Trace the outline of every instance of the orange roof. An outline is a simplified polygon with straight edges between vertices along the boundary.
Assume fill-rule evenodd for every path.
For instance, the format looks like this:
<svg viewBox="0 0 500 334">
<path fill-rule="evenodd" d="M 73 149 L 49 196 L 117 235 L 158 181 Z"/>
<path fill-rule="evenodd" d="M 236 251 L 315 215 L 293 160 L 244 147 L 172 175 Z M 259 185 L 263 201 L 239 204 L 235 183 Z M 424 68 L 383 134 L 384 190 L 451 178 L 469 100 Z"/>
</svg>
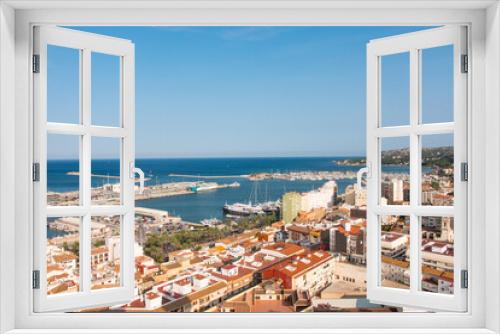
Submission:
<svg viewBox="0 0 500 334">
<path fill-rule="evenodd" d="M 191 283 L 189 279 L 187 278 L 186 278 L 173 282 L 176 284 L 182 286 L 190 285 Z"/>
<path fill-rule="evenodd" d="M 47 280 L 50 284 L 51 283 L 57 280 L 63 279 L 69 277 L 69 274 L 67 273 L 61 273 L 63 274 L 55 275 L 51 276 L 47 278 Z"/>
<path fill-rule="evenodd" d="M 207 275 L 197 274 L 193 276 L 195 279 L 200 280 L 207 278 L 207 276 L 205 276 Z"/>
<path fill-rule="evenodd" d="M 156 293 L 152 292 L 148 292 L 146 295 L 146 298 L 149 299 L 154 299 L 160 297 L 160 295 Z"/>
<path fill-rule="evenodd" d="M 410 262 L 406 261 L 398 260 L 387 256 L 383 256 L 382 254 L 381 259 L 383 263 L 386 263 L 392 265 L 398 266 L 399 267 L 405 269 L 409 268 Z"/>
<path fill-rule="evenodd" d="M 92 256 L 93 255 L 107 253 L 108 251 L 107 247 L 103 246 L 95 248 L 94 247 L 91 251 Z"/>
<path fill-rule="evenodd" d="M 65 253 L 58 254 L 53 256 L 54 261 L 57 263 L 72 261 L 78 259 L 78 257 L 74 254 L 70 252 L 63 252 Z"/>
<path fill-rule="evenodd" d="M 309 234 L 310 230 L 309 226 L 306 226 L 293 224 L 286 229 L 289 231 L 296 232 L 302 234 Z"/>
<path fill-rule="evenodd" d="M 238 274 L 233 276 L 226 276 L 221 273 L 217 272 L 213 272 L 212 275 L 215 277 L 217 277 L 229 282 L 232 281 L 237 280 L 241 278 L 252 274 L 255 271 L 248 268 L 242 267 L 238 267 Z"/>
<path fill-rule="evenodd" d="M 308 252 L 307 254 L 294 256 L 286 260 L 276 264 L 272 268 L 275 270 L 279 271 L 287 276 L 294 277 L 300 275 L 305 271 L 307 271 L 326 261 L 327 261 L 333 257 L 332 255 L 326 252 L 322 251 L 317 251 L 312 253 Z"/>
<path fill-rule="evenodd" d="M 47 267 L 47 273 L 50 273 L 51 271 L 62 270 L 65 268 L 62 265 L 58 264 L 48 264 Z"/>
<path fill-rule="evenodd" d="M 433 195 L 432 193 L 433 200 L 434 198 L 437 199 L 447 199 L 451 197 L 446 194 L 440 193 L 434 193 Z"/>
<path fill-rule="evenodd" d="M 145 307 L 145 303 L 140 299 L 136 299 L 132 301 L 126 306 L 130 307 L 134 307 L 139 308 Z"/>
<path fill-rule="evenodd" d="M 423 264 L 422 269 L 422 273 L 428 275 L 451 282 L 455 281 L 454 280 L 454 273 L 452 272 L 440 270 Z"/>
<path fill-rule="evenodd" d="M 277 221 L 279 222 L 272 223 L 271 226 L 275 228 L 279 228 L 278 229 L 284 226 L 285 222 L 283 221 Z"/>
<path fill-rule="evenodd" d="M 218 253 L 223 251 L 227 248 L 223 247 L 225 246 L 220 245 L 213 247 L 208 250 L 209 253 Z"/>
<path fill-rule="evenodd" d="M 137 256 L 135 257 L 135 261 L 136 263 L 140 263 L 153 260 L 151 257 L 146 256 L 142 255 L 144 256 Z"/>
<path fill-rule="evenodd" d="M 306 251 L 305 250 L 304 248 L 295 244 L 282 242 L 278 242 L 280 243 L 275 243 L 270 245 L 266 245 L 266 246 L 262 248 L 265 250 L 271 250 L 282 254 L 286 256 L 289 256 L 302 253 Z"/>
</svg>

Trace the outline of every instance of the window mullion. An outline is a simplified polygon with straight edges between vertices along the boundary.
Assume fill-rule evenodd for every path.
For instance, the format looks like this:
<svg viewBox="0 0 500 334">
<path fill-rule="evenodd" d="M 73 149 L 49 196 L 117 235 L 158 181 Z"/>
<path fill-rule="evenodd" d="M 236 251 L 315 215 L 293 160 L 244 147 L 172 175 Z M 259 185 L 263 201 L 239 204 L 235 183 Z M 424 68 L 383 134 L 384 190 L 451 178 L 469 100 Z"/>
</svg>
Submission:
<svg viewBox="0 0 500 334">
<path fill-rule="evenodd" d="M 91 122 L 91 51 L 88 49 L 83 49 L 82 56 L 81 94 L 82 122 L 85 132 L 82 138 L 82 152 L 80 164 L 81 164 L 82 204 L 85 209 L 85 214 L 82 218 L 82 229 L 80 240 L 80 263 L 81 291 L 86 292 L 90 292 L 91 278 L 91 217 L 90 209 L 91 201 L 91 136 L 89 130 Z"/>
<path fill-rule="evenodd" d="M 418 217 L 415 213 L 415 210 L 419 204 L 420 175 L 419 170 L 419 163 L 420 159 L 419 148 L 419 137 L 415 131 L 419 123 L 420 87 L 419 49 L 412 49 L 410 52 L 410 126 L 411 130 L 410 137 L 410 160 L 409 164 L 410 172 L 410 205 L 412 213 L 410 216 L 410 290 L 414 292 L 418 291 L 419 285 L 419 255 L 420 243 Z"/>
</svg>

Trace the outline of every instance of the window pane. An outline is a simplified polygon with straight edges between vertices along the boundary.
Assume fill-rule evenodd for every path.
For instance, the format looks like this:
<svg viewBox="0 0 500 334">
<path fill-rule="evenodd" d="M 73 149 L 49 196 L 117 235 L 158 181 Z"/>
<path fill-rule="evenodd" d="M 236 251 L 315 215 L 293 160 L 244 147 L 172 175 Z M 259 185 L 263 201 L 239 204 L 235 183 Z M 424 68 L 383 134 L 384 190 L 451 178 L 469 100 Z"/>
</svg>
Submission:
<svg viewBox="0 0 500 334">
<path fill-rule="evenodd" d="M 112 126 L 119 127 L 121 122 L 120 111 L 121 105 L 120 100 L 121 96 L 120 91 L 120 57 L 93 52 L 91 61 L 92 65 L 92 90 L 91 109 L 92 107 L 91 117 L 93 125 Z"/>
<path fill-rule="evenodd" d="M 381 94 L 380 98 L 381 114 L 381 127 L 393 126 L 408 125 L 410 120 L 409 103 L 409 77 L 410 73 L 409 68 L 409 52 L 397 54 L 382 56 L 380 61 L 381 67 Z"/>
<path fill-rule="evenodd" d="M 410 283 L 410 219 L 408 216 L 394 216 L 382 216 L 380 219 L 380 227 L 381 239 L 380 243 L 381 269 L 381 287 L 387 287 L 405 289 L 409 289 Z"/>
<path fill-rule="evenodd" d="M 454 157 L 453 134 L 445 134 L 443 135 L 427 135 L 421 137 L 422 145 L 422 197 L 421 199 L 422 205 L 445 206 L 453 206 L 454 194 Z"/>
<path fill-rule="evenodd" d="M 421 82 L 422 96 L 421 100 L 422 106 L 422 113 L 421 118 L 423 123 L 452 122 L 454 118 L 453 113 L 454 106 L 453 99 L 454 97 L 453 92 L 454 88 L 453 77 L 453 45 L 445 46 L 421 50 Z"/>
<path fill-rule="evenodd" d="M 120 287 L 120 279 L 121 231 L 121 216 L 100 216 L 91 218 L 91 268 L 92 272 L 91 281 L 91 290 L 116 287 Z"/>
<path fill-rule="evenodd" d="M 422 275 L 421 290 L 429 292 L 447 294 L 453 294 L 454 284 L 454 221 L 453 217 L 421 217 L 422 236 L 421 255 L 421 265 Z"/>
<path fill-rule="evenodd" d="M 57 217 L 57 218 L 47 218 L 47 249 L 46 253 L 47 269 L 47 294 L 51 295 L 78 292 L 80 285 L 79 261 L 80 227 L 81 220 L 80 217 Z"/>
<path fill-rule="evenodd" d="M 381 154 L 381 192 L 380 205 L 409 205 L 410 195 L 410 185 L 409 160 L 410 156 L 409 145 L 409 137 L 393 137 L 389 138 L 380 138 Z"/>
<path fill-rule="evenodd" d="M 121 203 L 120 179 L 121 138 L 114 138 L 92 137 L 92 161 L 91 165 L 92 175 L 92 205 L 117 205 Z"/>
<path fill-rule="evenodd" d="M 57 46 L 49 45 L 47 47 L 47 119 L 49 122 L 70 123 L 76 124 L 80 122 L 80 50 Z"/>
<path fill-rule="evenodd" d="M 48 134 L 47 137 L 47 205 L 54 206 L 80 205 L 79 189 L 80 179 L 79 175 L 80 169 L 79 159 L 80 151 L 80 136 L 70 135 Z"/>
</svg>

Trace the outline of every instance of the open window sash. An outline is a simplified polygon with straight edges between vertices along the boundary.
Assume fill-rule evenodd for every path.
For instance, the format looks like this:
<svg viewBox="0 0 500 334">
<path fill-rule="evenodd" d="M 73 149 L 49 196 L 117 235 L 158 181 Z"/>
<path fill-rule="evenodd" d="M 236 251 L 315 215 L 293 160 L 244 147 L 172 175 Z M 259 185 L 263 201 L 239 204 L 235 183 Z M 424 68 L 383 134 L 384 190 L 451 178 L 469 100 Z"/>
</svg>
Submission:
<svg viewBox="0 0 500 334">
<path fill-rule="evenodd" d="M 369 170 L 367 174 L 367 217 L 368 221 L 367 280 L 367 293 L 369 300 L 376 303 L 431 310 L 458 311 L 467 311 L 467 290 L 462 281 L 467 269 L 467 182 L 462 179 L 462 163 L 467 163 L 467 58 L 466 27 L 454 26 L 436 28 L 369 41 L 367 48 L 367 163 Z M 422 135 L 453 134 L 454 173 L 453 206 L 438 206 L 422 205 Z M 422 93 L 424 84 L 422 78 L 422 55 L 424 50 L 444 46 L 452 47 L 452 86 L 453 122 L 429 123 L 422 122 Z M 422 256 L 425 242 L 421 222 L 422 217 L 452 217 L 454 221 L 454 244 L 451 253 L 453 258 L 452 269 L 442 276 L 448 278 L 441 281 L 439 276 L 443 271 L 436 270 L 431 284 L 441 289 L 441 284 L 446 285 L 448 293 L 442 293 L 442 290 L 432 291 L 423 278 Z M 409 73 L 407 73 L 409 90 L 409 124 L 398 126 L 382 126 L 382 57 L 401 54 L 408 55 Z M 409 200 L 407 205 L 393 205 L 381 200 L 382 164 L 382 139 L 404 137 L 409 143 L 409 159 L 408 163 L 409 181 Z M 381 218 L 389 216 L 405 216 L 409 222 L 408 241 L 405 255 L 399 254 L 398 260 L 388 264 L 383 262 L 381 239 L 383 232 Z M 383 284 L 382 270 L 393 270 L 392 274 L 399 283 L 392 286 Z M 402 288 L 400 283 L 407 284 L 406 288 Z"/>
<path fill-rule="evenodd" d="M 34 180 L 33 266 L 34 312 L 69 311 L 128 302 L 133 297 L 134 285 L 134 129 L 134 45 L 127 40 L 51 26 L 34 27 L 33 66 L 34 118 L 34 169 L 36 176 Z M 48 49 L 56 47 L 74 51 L 76 55 L 75 70 L 79 79 L 75 85 L 78 97 L 79 121 L 74 123 L 52 122 L 48 119 L 48 72 L 53 70 L 48 65 Z M 79 179 L 78 200 L 70 204 L 48 203 L 48 158 L 47 137 L 53 135 L 75 138 L 78 145 L 78 162 L 74 164 L 79 168 Z M 118 71 L 113 73 L 118 84 L 117 108 L 119 112 L 119 123 L 115 126 L 96 126 L 90 120 L 98 111 L 92 112 L 91 98 L 92 92 L 92 56 L 96 53 L 116 58 Z M 119 191 L 118 199 L 108 205 L 95 205 L 92 196 L 92 138 L 104 138 L 118 143 L 119 159 L 119 180 L 114 185 Z M 77 233 L 63 234 L 59 243 L 48 238 L 49 222 L 69 216 Z M 97 250 L 92 227 L 95 216 L 104 221 L 110 221 L 110 217 L 116 217 L 114 226 L 110 228 L 113 242 L 109 244 L 101 239 Z M 95 273 L 93 268 L 106 261 L 107 273 Z M 67 92 L 55 92 L 62 100 Z"/>
</svg>

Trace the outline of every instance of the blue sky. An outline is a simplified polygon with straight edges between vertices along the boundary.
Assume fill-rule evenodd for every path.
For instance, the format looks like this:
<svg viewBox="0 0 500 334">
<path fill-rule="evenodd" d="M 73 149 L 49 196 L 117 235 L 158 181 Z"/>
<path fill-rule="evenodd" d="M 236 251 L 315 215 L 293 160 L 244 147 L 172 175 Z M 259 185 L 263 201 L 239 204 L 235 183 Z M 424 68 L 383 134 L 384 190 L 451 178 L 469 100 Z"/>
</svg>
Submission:
<svg viewBox="0 0 500 334">
<path fill-rule="evenodd" d="M 423 29 L 416 27 L 86 27 L 77 29 L 133 40 L 136 52 L 136 157 L 309 156 L 344 156 L 365 154 L 365 113 L 366 73 L 365 56 L 366 44 L 372 39 Z M 49 121 L 76 121 L 78 112 L 78 55 L 69 50 L 53 49 L 49 54 Z M 449 49 L 426 51 L 423 56 L 425 65 L 422 74 L 425 85 L 422 99 L 425 122 L 449 120 L 452 108 L 450 102 L 451 97 Z M 119 93 L 117 60 L 110 56 L 93 55 L 93 123 L 101 125 L 116 125 Z M 387 111 L 383 118 L 388 120 L 386 125 L 404 122 L 408 102 L 406 69 L 408 65 L 403 54 L 387 60 L 384 88 L 382 109 Z M 54 143 L 53 156 L 61 158 L 68 154 L 65 145 Z M 95 147 L 95 156 L 107 157 L 107 147 Z"/>
</svg>

